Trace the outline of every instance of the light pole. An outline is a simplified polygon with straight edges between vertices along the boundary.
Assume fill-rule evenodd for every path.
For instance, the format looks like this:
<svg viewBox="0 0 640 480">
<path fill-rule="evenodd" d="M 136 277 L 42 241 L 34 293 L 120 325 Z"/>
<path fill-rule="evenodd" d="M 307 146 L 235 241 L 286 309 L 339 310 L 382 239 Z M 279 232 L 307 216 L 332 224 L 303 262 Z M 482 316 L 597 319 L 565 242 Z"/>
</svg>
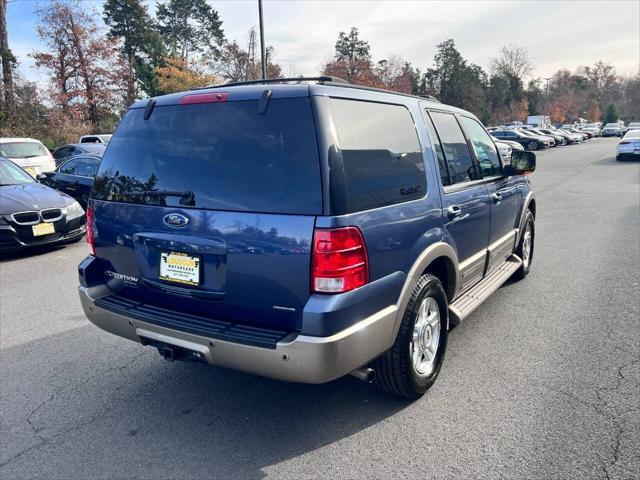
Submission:
<svg viewBox="0 0 640 480">
<path fill-rule="evenodd" d="M 544 115 L 549 117 L 549 123 L 550 121 L 550 116 L 548 100 L 548 96 L 549 80 L 553 78 L 554 77 L 548 77 L 543 79 L 546 81 L 545 96 L 545 111 L 547 115 Z"/>
<path fill-rule="evenodd" d="M 262 0 L 258 0 L 259 14 L 259 27 L 260 33 L 261 55 L 261 61 L 262 79 L 265 80 L 266 78 L 266 49 L 264 39 L 263 11 L 262 6 Z"/>
</svg>

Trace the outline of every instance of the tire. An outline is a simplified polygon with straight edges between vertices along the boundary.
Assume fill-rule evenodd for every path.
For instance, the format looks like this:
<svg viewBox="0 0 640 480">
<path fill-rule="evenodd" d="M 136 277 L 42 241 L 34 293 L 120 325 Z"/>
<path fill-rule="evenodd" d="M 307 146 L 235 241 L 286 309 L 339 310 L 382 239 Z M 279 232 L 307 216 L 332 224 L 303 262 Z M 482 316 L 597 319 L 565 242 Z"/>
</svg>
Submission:
<svg viewBox="0 0 640 480">
<path fill-rule="evenodd" d="M 533 141 L 527 143 L 527 149 L 533 151 L 538 149 L 538 145 L 537 142 Z"/>
<path fill-rule="evenodd" d="M 527 210 L 521 238 L 516 253 L 522 260 L 523 262 L 519 269 L 513 274 L 512 278 L 515 280 L 522 280 L 529 274 L 533 258 L 535 241 L 535 218 L 531 210 Z M 529 232 L 529 242 L 527 258 L 525 262 L 525 253 L 527 238 L 527 232 Z"/>
<path fill-rule="evenodd" d="M 411 399 L 420 397 L 435 383 L 443 363 L 447 344 L 448 306 L 446 294 L 439 279 L 432 275 L 428 274 L 421 277 L 414 288 L 404 313 L 394 345 L 373 363 L 376 372 L 375 383 L 382 390 L 398 396 Z M 437 320 L 427 321 L 432 315 L 437 310 Z M 414 340 L 414 332 L 417 327 L 420 331 Z M 429 354 L 434 348 L 435 352 L 429 359 Z M 431 348 L 422 350 L 425 344 Z"/>
</svg>

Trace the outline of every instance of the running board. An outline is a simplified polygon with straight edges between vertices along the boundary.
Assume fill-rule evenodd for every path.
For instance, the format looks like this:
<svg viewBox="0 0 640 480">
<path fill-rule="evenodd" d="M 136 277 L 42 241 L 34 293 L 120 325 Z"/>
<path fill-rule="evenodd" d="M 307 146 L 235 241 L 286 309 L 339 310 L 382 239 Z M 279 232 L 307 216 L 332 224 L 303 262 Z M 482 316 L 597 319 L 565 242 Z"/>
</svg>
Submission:
<svg viewBox="0 0 640 480">
<path fill-rule="evenodd" d="M 513 274 L 522 265 L 522 261 L 517 255 L 513 254 L 490 273 L 476 285 L 456 299 L 449 307 L 451 319 L 451 324 L 455 325 L 466 318 L 485 300 L 502 285 L 505 281 L 509 279 Z"/>
</svg>

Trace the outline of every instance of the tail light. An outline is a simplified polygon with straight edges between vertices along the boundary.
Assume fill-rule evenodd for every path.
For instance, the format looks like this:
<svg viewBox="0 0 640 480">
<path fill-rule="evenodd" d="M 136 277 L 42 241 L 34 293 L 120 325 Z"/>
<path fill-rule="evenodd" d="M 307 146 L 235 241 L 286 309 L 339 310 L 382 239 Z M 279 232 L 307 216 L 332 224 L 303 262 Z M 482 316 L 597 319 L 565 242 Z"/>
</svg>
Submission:
<svg viewBox="0 0 640 480">
<path fill-rule="evenodd" d="M 620 145 L 632 143 L 629 141 L 620 141 L 619 143 Z"/>
<path fill-rule="evenodd" d="M 89 246 L 89 251 L 91 255 L 95 255 L 94 241 L 95 239 L 94 234 L 93 215 L 93 211 L 91 207 L 86 208 L 86 239 Z"/>
<path fill-rule="evenodd" d="M 335 229 L 315 229 L 314 234 L 312 257 L 312 267 L 311 290 L 316 293 L 343 293 L 368 284 L 369 268 L 365 242 L 359 229 L 355 227 L 344 227 Z"/>
</svg>

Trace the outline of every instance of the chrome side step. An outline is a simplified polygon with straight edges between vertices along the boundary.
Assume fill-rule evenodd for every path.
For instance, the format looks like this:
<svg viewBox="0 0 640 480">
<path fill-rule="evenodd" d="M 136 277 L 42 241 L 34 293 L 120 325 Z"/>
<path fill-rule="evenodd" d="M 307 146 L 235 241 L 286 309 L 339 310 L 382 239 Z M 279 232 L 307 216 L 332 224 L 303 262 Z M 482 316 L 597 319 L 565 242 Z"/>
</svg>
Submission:
<svg viewBox="0 0 640 480">
<path fill-rule="evenodd" d="M 505 281 L 509 279 L 513 274 L 522 264 L 522 260 L 517 255 L 513 254 L 501 264 L 493 269 L 485 278 L 476 285 L 456 299 L 449 307 L 451 317 L 451 324 L 455 325 L 467 317 L 485 300 L 502 285 Z"/>
</svg>

